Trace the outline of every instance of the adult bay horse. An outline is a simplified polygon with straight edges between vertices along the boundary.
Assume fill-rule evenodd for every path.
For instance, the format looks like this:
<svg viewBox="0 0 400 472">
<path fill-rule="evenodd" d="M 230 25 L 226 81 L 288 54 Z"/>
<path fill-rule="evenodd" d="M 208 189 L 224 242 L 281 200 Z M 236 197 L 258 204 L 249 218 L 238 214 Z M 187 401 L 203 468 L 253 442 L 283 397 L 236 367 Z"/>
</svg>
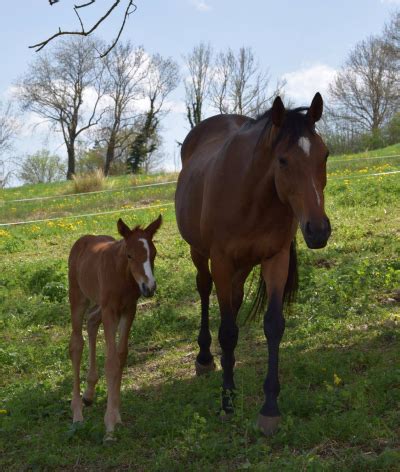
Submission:
<svg viewBox="0 0 400 472">
<path fill-rule="evenodd" d="M 321 117 L 323 109 L 322 96 L 317 92 L 309 108 L 286 110 L 280 98 L 276 98 L 271 109 L 255 120 L 239 115 L 218 115 L 205 120 L 192 129 L 183 143 L 181 151 L 182 169 L 178 181 L 175 200 L 177 223 L 182 236 L 189 243 L 193 262 L 197 269 L 196 283 L 201 300 L 201 322 L 198 342 L 200 350 L 196 360 L 196 371 L 198 375 L 216 368 L 210 351 L 211 339 L 209 328 L 209 297 L 214 281 L 220 310 L 221 320 L 218 337 L 222 352 L 221 363 L 223 371 L 222 408 L 227 414 L 233 412 L 232 395 L 235 389 L 233 370 L 235 362 L 234 351 L 238 338 L 237 315 L 243 300 L 243 289 L 246 278 L 256 265 L 261 265 L 260 295 L 266 285 L 268 305 L 264 318 L 264 330 L 268 347 L 268 372 L 264 384 L 265 400 L 258 419 L 258 425 L 265 434 L 272 434 L 281 420 L 277 400 L 280 389 L 278 374 L 278 362 L 279 346 L 285 327 L 282 302 L 294 292 L 297 281 L 297 269 L 294 239 L 299 224 L 307 246 L 312 249 L 325 247 L 331 232 L 330 222 L 324 211 L 324 190 L 326 183 L 326 162 L 328 155 L 327 147 L 315 129 L 315 124 Z"/>
<path fill-rule="evenodd" d="M 73 369 L 73 394 L 71 405 L 74 423 L 83 421 L 82 402 L 88 406 L 93 402 L 98 375 L 96 365 L 96 339 L 100 323 L 103 322 L 106 345 L 106 355 L 105 370 L 108 390 L 107 407 L 104 419 L 106 428 L 105 440 L 114 440 L 113 434 L 116 423 L 120 423 L 120 392 L 122 373 L 128 353 L 128 339 L 130 330 L 136 311 L 137 302 L 140 296 L 151 297 L 155 292 L 156 284 L 153 274 L 156 249 L 153 243 L 153 236 L 160 227 L 162 220 L 161 215 L 143 230 L 138 226 L 131 230 L 120 218 L 117 224 L 118 231 L 124 239 L 117 241 L 112 236 L 100 236 L 86 235 L 77 240 L 72 247 L 69 258 L 69 297 L 71 313 L 72 331 L 69 348 Z M 83 347 L 82 327 L 84 315 L 90 306 L 88 317 L 89 359 L 89 369 L 87 377 L 87 386 L 82 399 L 80 393 L 80 366 Z M 119 328 L 118 345 L 115 337 Z"/>
</svg>

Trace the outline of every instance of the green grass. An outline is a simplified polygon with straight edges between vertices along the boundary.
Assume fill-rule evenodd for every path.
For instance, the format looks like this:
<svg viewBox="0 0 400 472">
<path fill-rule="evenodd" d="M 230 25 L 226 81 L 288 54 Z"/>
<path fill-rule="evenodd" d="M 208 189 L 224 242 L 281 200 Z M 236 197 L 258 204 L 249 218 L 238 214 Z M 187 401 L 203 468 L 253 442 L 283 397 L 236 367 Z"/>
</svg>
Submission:
<svg viewBox="0 0 400 472">
<path fill-rule="evenodd" d="M 299 238 L 300 293 L 287 318 L 287 326 L 281 349 L 281 407 L 284 422 L 273 438 L 263 438 L 253 426 L 263 400 L 262 385 L 266 371 L 266 347 L 261 322 L 240 327 L 235 376 L 238 389 L 237 410 L 230 423 L 221 423 L 216 415 L 219 405 L 221 370 L 199 379 L 193 374 L 199 316 L 199 302 L 187 244 L 179 237 L 172 206 L 132 212 L 0 228 L 0 424 L 0 470 L 63 470 L 218 471 L 248 470 L 261 471 L 331 471 L 400 470 L 400 384 L 399 341 L 400 309 L 392 294 L 400 285 L 399 239 L 400 215 L 400 188 L 398 175 L 354 179 L 330 179 L 326 192 L 326 206 L 334 231 L 326 249 L 310 252 Z M 66 262 L 71 244 L 84 233 L 116 234 L 116 221 L 120 215 L 131 224 L 148 223 L 162 211 L 165 221 L 157 237 L 156 275 L 159 289 L 155 298 L 140 307 L 131 332 L 128 364 L 123 377 L 121 410 L 124 423 L 117 431 L 118 442 L 107 448 L 102 444 L 106 395 L 104 374 L 99 382 L 95 406 L 84 410 L 85 421 L 82 429 L 72 430 L 69 403 L 73 381 L 67 351 L 70 330 L 66 288 Z M 18 206 L 17 215 L 5 204 L 1 209 L 2 221 L 14 221 L 16 216 L 31 219 L 40 215 L 78 214 L 118 208 L 122 199 L 134 205 L 170 202 L 174 186 L 147 189 L 136 198 L 135 190 L 122 196 L 96 197 L 69 206 L 67 198 L 59 208 L 40 202 Z M 4 199 L 68 193 L 66 184 L 15 189 L 4 192 Z M 375 171 L 375 167 L 400 162 L 392 160 L 341 163 L 341 176 Z M 211 303 L 212 351 L 217 354 L 218 309 L 214 294 Z M 103 336 L 101 331 L 98 359 L 101 373 L 104 365 Z M 83 381 L 87 370 L 87 341 L 83 361 Z M 125 186 L 129 182 L 117 179 L 115 185 Z"/>
</svg>

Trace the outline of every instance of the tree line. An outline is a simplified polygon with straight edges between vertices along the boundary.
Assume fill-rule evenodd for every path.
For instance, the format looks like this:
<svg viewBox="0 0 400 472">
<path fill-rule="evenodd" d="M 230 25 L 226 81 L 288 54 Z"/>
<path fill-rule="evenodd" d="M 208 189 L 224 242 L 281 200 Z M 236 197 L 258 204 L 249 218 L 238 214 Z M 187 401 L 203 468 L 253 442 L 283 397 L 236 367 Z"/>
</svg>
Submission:
<svg viewBox="0 0 400 472">
<path fill-rule="evenodd" d="M 64 171 L 61 159 L 45 151 L 36 153 L 23 162 L 19 175 L 22 180 L 34 182 L 60 178 L 64 172 L 69 179 L 75 174 L 102 168 L 105 174 L 144 171 L 148 172 L 160 163 L 162 121 L 168 112 L 168 97 L 183 79 L 185 94 L 184 100 L 188 125 L 191 129 L 208 116 L 219 113 L 237 113 L 254 117 L 266 110 L 276 95 L 285 95 L 285 81 L 279 81 L 272 86 L 268 70 L 262 69 L 253 50 L 247 46 L 237 50 L 215 51 L 209 44 L 199 43 L 183 59 L 185 68 L 183 75 L 175 59 L 147 53 L 143 47 L 135 47 L 129 42 L 118 42 L 103 59 L 99 57 L 99 51 L 104 49 L 104 44 L 96 38 L 70 37 L 60 41 L 35 58 L 24 75 L 16 84 L 16 95 L 23 110 L 32 112 L 51 125 L 52 129 L 61 133 L 67 153 L 67 167 Z M 400 98 L 399 89 L 400 55 L 400 12 L 395 12 L 380 36 L 369 37 L 359 42 L 351 51 L 330 85 L 326 100 L 327 112 L 320 128 L 333 153 L 355 151 L 374 148 L 400 141 Z M 0 105 L 0 152 L 9 151 L 10 145 L 18 130 L 16 115 L 9 104 Z"/>
</svg>

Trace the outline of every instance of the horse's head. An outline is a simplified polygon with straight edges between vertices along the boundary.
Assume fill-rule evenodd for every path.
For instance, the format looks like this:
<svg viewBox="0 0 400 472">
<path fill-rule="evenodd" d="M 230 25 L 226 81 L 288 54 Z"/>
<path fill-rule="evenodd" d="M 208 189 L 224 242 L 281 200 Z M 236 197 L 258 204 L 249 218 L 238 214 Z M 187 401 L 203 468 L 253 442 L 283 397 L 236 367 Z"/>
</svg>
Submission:
<svg viewBox="0 0 400 472">
<path fill-rule="evenodd" d="M 159 228 L 162 222 L 161 214 L 157 219 L 144 229 L 137 227 L 131 230 L 120 218 L 117 224 L 119 233 L 124 239 L 125 243 L 126 253 L 128 260 L 128 266 L 133 277 L 137 283 L 143 296 L 150 297 L 154 294 L 156 287 L 156 282 L 153 273 L 155 256 L 157 251 L 153 242 L 153 237 Z"/>
<path fill-rule="evenodd" d="M 323 103 L 321 95 L 316 93 L 309 108 L 303 108 L 291 110 L 286 110 L 279 96 L 275 99 L 271 112 L 272 129 L 270 134 L 274 156 L 274 174 L 276 190 L 281 201 L 289 205 L 299 221 L 303 236 L 308 247 L 313 249 L 325 247 L 331 233 L 330 222 L 325 212 L 323 191 L 326 185 L 326 163 L 328 155 L 328 150 L 322 139 L 315 130 L 315 124 L 321 117 L 323 109 Z"/>
</svg>

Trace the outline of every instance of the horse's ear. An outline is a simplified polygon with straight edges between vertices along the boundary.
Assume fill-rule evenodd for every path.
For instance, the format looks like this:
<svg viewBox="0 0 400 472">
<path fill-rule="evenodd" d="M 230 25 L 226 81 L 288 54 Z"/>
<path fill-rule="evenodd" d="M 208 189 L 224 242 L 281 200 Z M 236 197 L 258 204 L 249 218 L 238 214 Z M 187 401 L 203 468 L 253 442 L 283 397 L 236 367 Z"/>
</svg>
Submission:
<svg viewBox="0 0 400 472">
<path fill-rule="evenodd" d="M 151 237 L 149 238 L 153 238 L 154 235 L 160 227 L 162 222 L 162 218 L 161 213 L 158 218 L 147 226 L 145 229 L 145 232 Z"/>
<path fill-rule="evenodd" d="M 323 100 L 321 95 L 318 91 L 314 97 L 312 101 L 311 105 L 307 113 L 307 116 L 312 124 L 314 124 L 318 121 L 319 121 L 322 115 L 323 109 Z"/>
<path fill-rule="evenodd" d="M 274 101 L 272 106 L 271 115 L 272 122 L 275 126 L 279 127 L 282 125 L 284 117 L 285 109 L 285 108 L 281 99 L 280 96 L 277 96 Z"/>
<path fill-rule="evenodd" d="M 130 235 L 131 231 L 131 230 L 124 222 L 120 217 L 117 223 L 117 226 L 119 234 L 123 237 L 126 238 Z"/>
</svg>

